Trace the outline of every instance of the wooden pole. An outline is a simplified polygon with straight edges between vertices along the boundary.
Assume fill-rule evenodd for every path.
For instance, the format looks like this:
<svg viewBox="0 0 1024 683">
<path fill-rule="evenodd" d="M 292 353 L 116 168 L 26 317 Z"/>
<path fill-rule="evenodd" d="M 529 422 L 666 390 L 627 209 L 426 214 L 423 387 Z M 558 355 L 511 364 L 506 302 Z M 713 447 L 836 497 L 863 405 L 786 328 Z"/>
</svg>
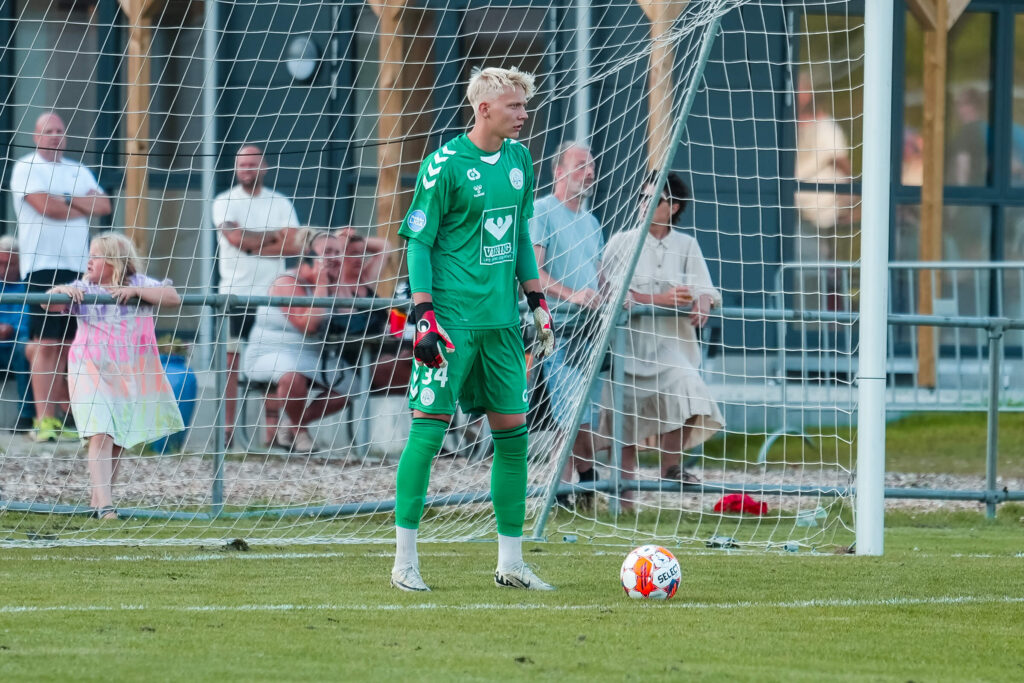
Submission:
<svg viewBox="0 0 1024 683">
<path fill-rule="evenodd" d="M 940 261 L 942 257 L 943 193 L 944 184 L 947 52 L 947 25 L 948 11 L 947 0 L 920 0 L 915 4 L 929 3 L 930 26 L 922 22 L 924 33 L 923 176 L 921 192 L 921 219 L 918 259 L 924 261 Z M 917 340 L 918 368 L 918 385 L 933 389 L 937 383 L 937 340 L 936 329 L 932 327 L 919 327 Z M 918 313 L 926 315 L 934 312 L 935 287 L 936 281 L 934 270 L 921 270 L 918 276 Z"/>
<path fill-rule="evenodd" d="M 398 244 L 398 230 L 404 215 L 404 208 L 401 204 L 402 142 L 406 134 L 403 117 L 405 97 L 401 90 L 402 72 L 406 61 L 407 43 L 401 32 L 402 18 L 407 0 L 371 0 L 370 5 L 379 18 L 379 55 L 381 60 L 378 93 L 379 112 L 378 135 L 384 143 L 378 149 L 379 173 L 377 187 L 377 234 L 392 246 Z M 400 250 L 390 249 L 381 277 L 384 291 L 393 289 L 393 281 L 400 269 L 402 256 Z"/>
<path fill-rule="evenodd" d="M 663 39 L 686 7 L 688 0 L 636 0 L 651 23 L 652 52 L 650 57 L 649 78 L 648 158 L 648 168 L 652 170 L 671 160 L 666 160 L 664 156 L 673 127 L 673 70 L 675 54 L 674 47 Z"/>
<path fill-rule="evenodd" d="M 146 230 L 150 229 L 147 200 L 148 183 L 147 172 L 150 147 L 149 128 L 150 86 L 150 55 L 152 36 L 152 19 L 156 10 L 161 8 L 164 3 L 151 0 L 119 0 L 121 7 L 129 21 L 129 30 L 127 64 L 127 108 L 125 114 L 127 155 L 125 173 L 125 233 L 134 243 L 140 254 L 147 255 Z"/>
</svg>

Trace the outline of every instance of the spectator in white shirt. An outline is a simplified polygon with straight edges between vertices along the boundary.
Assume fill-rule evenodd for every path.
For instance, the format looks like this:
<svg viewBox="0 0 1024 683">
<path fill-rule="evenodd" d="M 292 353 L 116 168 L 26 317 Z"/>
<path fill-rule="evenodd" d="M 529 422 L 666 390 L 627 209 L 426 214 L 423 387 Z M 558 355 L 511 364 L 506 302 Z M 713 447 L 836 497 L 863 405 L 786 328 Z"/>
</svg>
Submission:
<svg viewBox="0 0 1024 683">
<path fill-rule="evenodd" d="M 220 293 L 237 295 L 242 297 L 267 295 L 271 285 L 285 269 L 285 257 L 302 254 L 302 231 L 292 202 L 285 196 L 263 185 L 267 169 L 262 150 L 254 145 L 244 145 L 237 151 L 235 163 L 236 185 L 216 197 L 211 208 L 212 221 L 218 232 Z M 256 307 L 247 307 L 228 314 L 231 346 L 228 353 L 227 401 L 226 405 L 227 435 L 230 441 L 236 411 L 237 385 L 238 343 L 247 339 L 252 326 Z"/>
<path fill-rule="evenodd" d="M 17 232 L 21 262 L 21 273 L 27 284 L 29 293 L 45 292 L 54 286 L 66 284 L 79 278 L 88 261 L 90 217 L 110 215 L 112 208 L 110 200 L 87 167 L 64 156 L 66 145 L 65 124 L 55 112 L 46 112 L 37 119 L 33 139 L 36 150 L 18 160 L 13 166 L 10 182 L 11 197 L 18 224 Z M 73 317 L 47 314 L 33 306 L 30 327 L 31 343 L 26 351 L 30 364 L 32 387 L 36 405 L 36 416 L 32 436 L 38 441 L 54 441 L 78 437 L 65 421 L 69 401 L 66 382 L 67 344 L 76 331 Z"/>
</svg>

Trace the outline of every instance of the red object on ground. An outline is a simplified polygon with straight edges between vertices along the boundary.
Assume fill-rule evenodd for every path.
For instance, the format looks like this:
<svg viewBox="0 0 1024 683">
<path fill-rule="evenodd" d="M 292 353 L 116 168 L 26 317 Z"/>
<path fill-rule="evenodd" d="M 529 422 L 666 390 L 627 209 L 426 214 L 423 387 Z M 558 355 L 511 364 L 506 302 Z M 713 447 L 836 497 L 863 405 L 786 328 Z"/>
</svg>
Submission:
<svg viewBox="0 0 1024 683">
<path fill-rule="evenodd" d="M 753 515 L 761 516 L 767 513 L 768 509 L 767 503 L 757 501 L 750 496 L 745 494 L 729 494 L 722 497 L 714 506 L 714 511 L 719 512 L 741 512 Z"/>
</svg>

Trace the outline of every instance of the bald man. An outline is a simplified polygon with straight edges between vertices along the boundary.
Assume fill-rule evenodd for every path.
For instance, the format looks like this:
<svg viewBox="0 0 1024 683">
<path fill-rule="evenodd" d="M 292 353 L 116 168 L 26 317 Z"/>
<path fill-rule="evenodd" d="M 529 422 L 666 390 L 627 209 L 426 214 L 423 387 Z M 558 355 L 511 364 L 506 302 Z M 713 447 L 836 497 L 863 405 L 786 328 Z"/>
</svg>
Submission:
<svg viewBox="0 0 1024 683">
<path fill-rule="evenodd" d="M 95 216 L 105 216 L 111 213 L 111 201 L 88 168 L 64 156 L 66 145 L 65 124 L 55 112 L 46 112 L 37 119 L 33 139 L 36 149 L 16 162 L 12 170 L 10 184 L 13 207 L 17 217 L 21 275 L 26 280 L 29 293 L 44 292 L 54 286 L 72 282 L 84 271 L 88 260 L 90 219 Z M 73 316 L 49 315 L 33 306 L 29 329 L 31 341 L 26 354 L 30 361 L 32 389 L 35 397 L 36 413 L 32 435 L 37 441 L 53 441 L 78 438 L 65 422 L 68 400 L 66 380 L 67 344 L 74 337 L 75 325 Z"/>
<path fill-rule="evenodd" d="M 285 257 L 301 254 L 302 245 L 300 224 L 292 202 L 285 196 L 263 185 L 267 169 L 262 150 L 254 145 L 243 145 L 236 154 L 235 165 L 236 185 L 216 197 L 211 208 L 212 221 L 218 232 L 219 253 L 218 264 L 220 293 L 242 296 L 265 296 L 276 278 L 285 270 Z M 229 371 L 227 382 L 228 400 L 226 404 L 227 434 L 230 441 L 236 408 L 238 343 L 247 339 L 253 323 L 256 306 L 229 314 L 228 322 L 230 326 Z"/>
</svg>

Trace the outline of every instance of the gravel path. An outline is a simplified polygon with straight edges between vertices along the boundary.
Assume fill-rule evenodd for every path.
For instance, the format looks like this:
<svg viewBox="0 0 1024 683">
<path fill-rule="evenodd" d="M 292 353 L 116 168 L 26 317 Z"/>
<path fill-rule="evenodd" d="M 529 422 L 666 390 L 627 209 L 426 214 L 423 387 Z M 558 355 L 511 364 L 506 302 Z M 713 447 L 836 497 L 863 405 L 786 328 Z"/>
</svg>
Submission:
<svg viewBox="0 0 1024 683">
<path fill-rule="evenodd" d="M 225 461 L 225 502 L 229 505 L 258 505 L 339 504 L 393 499 L 397 459 L 368 458 L 362 461 L 342 451 L 315 457 L 274 454 L 232 454 Z M 0 432 L 0 500 L 84 505 L 90 498 L 84 448 L 77 443 L 37 445 L 21 435 Z M 195 455 L 134 456 L 123 459 L 115 491 L 115 502 L 121 506 L 157 506 L 164 509 L 209 504 L 212 481 L 212 458 Z M 707 469 L 699 473 L 706 482 L 751 486 L 803 485 L 845 487 L 853 483 L 850 474 L 832 468 L 816 467 L 763 469 L 753 464 L 743 471 Z M 446 457 L 437 459 L 431 479 L 431 494 L 465 491 L 485 491 L 489 489 L 490 461 Z M 885 478 L 888 488 L 983 490 L 985 477 L 890 472 Z M 718 492 L 643 492 L 638 499 L 642 504 L 697 511 L 710 509 L 719 498 Z M 984 510 L 983 502 L 906 499 L 886 499 L 887 509 L 921 510 Z M 790 511 L 816 504 L 811 496 L 754 495 L 775 510 Z M 998 486 L 1013 491 L 1024 491 L 1024 478 L 1000 478 Z M 639 475 L 642 480 L 656 481 L 657 471 L 644 469 Z M 604 480 L 609 472 L 602 467 Z M 831 498 L 821 497 L 824 505 Z"/>
</svg>

